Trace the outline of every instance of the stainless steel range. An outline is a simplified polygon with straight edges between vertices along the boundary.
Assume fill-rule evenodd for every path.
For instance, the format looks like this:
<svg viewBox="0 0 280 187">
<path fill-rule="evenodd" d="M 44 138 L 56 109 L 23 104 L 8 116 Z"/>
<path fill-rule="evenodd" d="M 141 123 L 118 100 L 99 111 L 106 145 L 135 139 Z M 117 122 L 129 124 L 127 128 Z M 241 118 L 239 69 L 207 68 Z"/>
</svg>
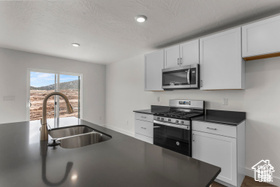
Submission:
<svg viewBox="0 0 280 187">
<path fill-rule="evenodd" d="M 163 147 L 180 153 L 188 156 L 192 156 L 191 151 L 191 118 L 199 116 L 204 114 L 204 101 L 190 100 L 170 100 L 169 102 L 170 110 L 166 112 L 160 112 L 154 114 L 154 144 Z"/>
</svg>

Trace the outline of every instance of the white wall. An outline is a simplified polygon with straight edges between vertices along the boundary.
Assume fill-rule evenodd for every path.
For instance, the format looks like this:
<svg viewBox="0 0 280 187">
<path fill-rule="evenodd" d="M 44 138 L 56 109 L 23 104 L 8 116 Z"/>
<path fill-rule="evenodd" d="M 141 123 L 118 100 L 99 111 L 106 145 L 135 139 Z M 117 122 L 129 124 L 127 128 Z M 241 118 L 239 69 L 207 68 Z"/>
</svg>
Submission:
<svg viewBox="0 0 280 187">
<path fill-rule="evenodd" d="M 35 69 L 42 69 L 54 71 L 69 72 L 83 74 L 83 119 L 84 119 L 97 124 L 104 124 L 105 118 L 105 96 L 106 68 L 105 66 L 91 63 L 87 63 L 66 59 L 49 56 L 30 53 L 0 48 L 0 123 L 23 121 L 27 120 L 27 110 L 26 106 L 28 74 L 27 73 L 28 68 Z M 14 97 L 14 101 L 4 101 L 4 97 L 9 96 Z"/>
<path fill-rule="evenodd" d="M 239 111 L 244 111 L 247 113 L 246 134 L 246 160 L 247 174 L 253 176 L 252 172 L 249 168 L 262 159 L 270 159 L 276 171 L 274 180 L 276 184 L 280 185 L 279 181 L 280 177 L 280 150 L 279 146 L 280 138 L 280 58 L 275 58 L 245 62 L 246 64 L 246 90 L 211 91 L 189 90 L 158 92 L 148 92 L 144 91 L 144 54 L 131 59 L 107 65 L 106 91 L 106 125 L 111 128 L 133 135 L 134 131 L 134 115 L 133 110 L 148 109 L 152 104 L 161 105 L 168 105 L 169 99 L 196 99 L 205 100 L 207 103 L 206 107 L 209 109 L 217 109 Z M 224 98 L 228 98 L 228 107 L 222 104 Z M 160 97 L 160 102 L 157 102 L 157 97 Z"/>
</svg>

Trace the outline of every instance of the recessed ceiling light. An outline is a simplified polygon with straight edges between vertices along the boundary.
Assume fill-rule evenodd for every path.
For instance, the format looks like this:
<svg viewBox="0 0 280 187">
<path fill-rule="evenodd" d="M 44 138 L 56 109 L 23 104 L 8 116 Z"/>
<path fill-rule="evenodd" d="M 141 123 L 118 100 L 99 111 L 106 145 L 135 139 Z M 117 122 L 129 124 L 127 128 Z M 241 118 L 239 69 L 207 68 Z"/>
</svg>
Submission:
<svg viewBox="0 0 280 187">
<path fill-rule="evenodd" d="M 71 176 L 71 180 L 75 181 L 75 180 L 79 177 L 75 174 Z"/>
<path fill-rule="evenodd" d="M 137 22 L 142 23 L 146 21 L 147 19 L 147 17 L 143 15 L 138 15 L 140 16 L 136 16 L 135 18 Z"/>
<path fill-rule="evenodd" d="M 72 46 L 75 47 L 80 47 L 80 44 L 78 43 L 72 43 Z"/>
</svg>

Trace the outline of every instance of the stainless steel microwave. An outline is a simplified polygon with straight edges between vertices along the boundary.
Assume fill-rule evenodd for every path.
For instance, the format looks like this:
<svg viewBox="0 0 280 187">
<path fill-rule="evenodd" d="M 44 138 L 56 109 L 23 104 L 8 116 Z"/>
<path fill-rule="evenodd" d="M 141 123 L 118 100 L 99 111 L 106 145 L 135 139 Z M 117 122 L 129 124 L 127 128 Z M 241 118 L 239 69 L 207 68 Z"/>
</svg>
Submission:
<svg viewBox="0 0 280 187">
<path fill-rule="evenodd" d="M 193 64 L 191 65 L 183 66 L 172 68 L 163 69 L 162 72 L 162 88 L 165 90 L 172 89 L 170 90 L 179 89 L 198 89 L 199 87 L 199 78 L 200 74 L 199 69 L 199 64 Z"/>
</svg>

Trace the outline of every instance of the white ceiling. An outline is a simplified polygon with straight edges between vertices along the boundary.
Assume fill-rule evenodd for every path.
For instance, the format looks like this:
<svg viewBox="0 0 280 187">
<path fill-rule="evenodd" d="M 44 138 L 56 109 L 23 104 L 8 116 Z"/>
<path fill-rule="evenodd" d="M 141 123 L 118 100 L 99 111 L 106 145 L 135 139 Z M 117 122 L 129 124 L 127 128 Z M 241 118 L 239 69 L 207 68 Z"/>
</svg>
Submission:
<svg viewBox="0 0 280 187">
<path fill-rule="evenodd" d="M 34 0 L 32 1 L 0 1 L 0 47 L 8 48 L 84 61 L 98 63 L 110 63 L 119 61 L 137 55 L 180 41 L 211 31 L 260 17 L 279 12 L 280 8 L 280 0 L 62 0 L 38 1 Z M 135 22 L 134 17 L 141 14 L 148 16 L 148 21 L 142 24 Z M 81 43 L 81 48 L 75 48 L 70 45 L 74 42 Z"/>
</svg>

